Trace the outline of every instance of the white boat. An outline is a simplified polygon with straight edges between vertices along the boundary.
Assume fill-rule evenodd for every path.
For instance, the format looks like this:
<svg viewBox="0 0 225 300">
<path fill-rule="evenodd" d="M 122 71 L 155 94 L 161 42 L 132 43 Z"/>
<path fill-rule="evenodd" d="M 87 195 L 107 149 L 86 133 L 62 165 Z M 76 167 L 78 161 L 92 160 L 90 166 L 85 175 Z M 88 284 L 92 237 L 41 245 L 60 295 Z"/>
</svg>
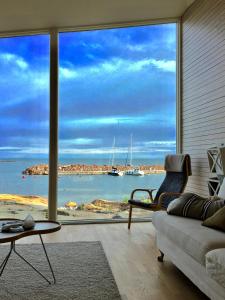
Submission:
<svg viewBox="0 0 225 300">
<path fill-rule="evenodd" d="M 115 176 L 122 176 L 125 174 L 123 172 L 118 170 L 116 167 L 112 167 L 112 170 L 108 172 L 108 175 Z"/>
<path fill-rule="evenodd" d="M 111 163 L 112 167 L 111 171 L 110 171 L 106 174 L 113 176 L 122 176 L 125 174 L 121 171 L 119 171 L 115 166 L 114 168 L 115 152 L 115 137 L 114 137 L 112 149 L 112 156 Z"/>
<path fill-rule="evenodd" d="M 126 175 L 141 176 L 146 175 L 143 173 L 145 172 L 141 170 L 137 167 L 134 168 L 129 170 L 128 169 L 125 173 Z"/>
<path fill-rule="evenodd" d="M 133 137 L 131 133 L 130 138 L 130 149 L 128 149 L 128 155 L 130 152 L 130 157 L 129 164 L 127 165 L 131 166 L 131 169 L 127 170 L 125 173 L 125 175 L 140 176 L 145 176 L 144 171 L 140 170 L 140 168 L 138 167 L 132 167 L 133 153 L 132 142 L 133 144 Z"/>
</svg>

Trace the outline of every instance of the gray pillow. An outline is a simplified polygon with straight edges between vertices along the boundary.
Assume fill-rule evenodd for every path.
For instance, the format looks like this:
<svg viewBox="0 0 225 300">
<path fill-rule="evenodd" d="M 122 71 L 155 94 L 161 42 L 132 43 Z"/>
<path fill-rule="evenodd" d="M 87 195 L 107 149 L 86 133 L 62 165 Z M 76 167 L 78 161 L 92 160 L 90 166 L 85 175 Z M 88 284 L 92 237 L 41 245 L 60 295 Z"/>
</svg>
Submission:
<svg viewBox="0 0 225 300">
<path fill-rule="evenodd" d="M 200 196 L 193 193 L 184 193 L 178 198 L 172 201 L 169 205 L 167 209 L 167 213 L 173 215 L 181 216 L 191 218 L 202 220 L 204 220 L 208 218 L 213 215 L 216 211 L 225 206 L 225 200 L 221 199 L 212 201 L 207 198 L 200 197 Z"/>
<path fill-rule="evenodd" d="M 204 226 L 210 227 L 216 229 L 221 230 L 225 232 L 225 205 L 224 207 L 220 209 L 213 215 L 205 220 L 202 224 Z"/>
</svg>

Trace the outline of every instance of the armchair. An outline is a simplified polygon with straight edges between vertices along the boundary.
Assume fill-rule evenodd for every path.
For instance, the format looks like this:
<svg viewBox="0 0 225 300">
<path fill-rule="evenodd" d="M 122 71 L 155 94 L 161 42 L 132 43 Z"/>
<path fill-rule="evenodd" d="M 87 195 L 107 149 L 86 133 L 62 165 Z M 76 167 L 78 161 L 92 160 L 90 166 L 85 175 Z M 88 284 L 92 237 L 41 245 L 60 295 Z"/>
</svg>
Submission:
<svg viewBox="0 0 225 300">
<path fill-rule="evenodd" d="M 150 189 L 140 188 L 134 189 L 131 193 L 130 199 L 128 202 L 130 205 L 129 209 L 128 230 L 131 226 L 132 210 L 134 208 L 139 208 L 147 210 L 154 211 L 166 209 L 170 202 L 180 195 L 184 190 L 187 184 L 188 178 L 191 174 L 191 163 L 190 156 L 187 154 L 183 155 L 167 155 L 165 159 L 165 167 L 166 175 L 161 185 L 156 194 L 154 199 L 152 194 L 155 189 Z M 150 203 L 143 202 L 134 198 L 135 194 L 140 191 L 145 192 L 149 195 Z"/>
</svg>

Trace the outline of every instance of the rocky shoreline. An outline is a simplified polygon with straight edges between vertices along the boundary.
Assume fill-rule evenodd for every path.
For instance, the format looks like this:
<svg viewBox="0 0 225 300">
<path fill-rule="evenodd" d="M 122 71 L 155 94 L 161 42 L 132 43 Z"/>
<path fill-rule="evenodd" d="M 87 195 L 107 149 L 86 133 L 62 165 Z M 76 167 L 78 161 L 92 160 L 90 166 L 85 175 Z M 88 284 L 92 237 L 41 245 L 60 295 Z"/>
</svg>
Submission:
<svg viewBox="0 0 225 300">
<path fill-rule="evenodd" d="M 108 173 L 113 168 L 109 165 L 97 165 L 75 164 L 70 164 L 68 165 L 59 165 L 58 168 L 58 174 L 61 175 L 103 175 Z M 49 171 L 48 164 L 38 164 L 40 165 L 36 165 L 26 168 L 22 173 L 22 174 L 27 175 L 48 175 Z M 144 171 L 144 174 L 157 174 L 164 173 L 164 167 L 161 165 L 143 165 L 139 166 L 140 171 Z M 113 166 L 115 167 L 120 171 L 127 171 L 131 169 L 131 167 L 129 166 L 117 165 Z"/>
<path fill-rule="evenodd" d="M 126 201 L 116 202 L 103 199 L 96 199 L 88 203 L 78 204 L 74 201 L 66 202 L 65 206 L 57 208 L 58 220 L 70 220 L 93 219 L 97 219 L 101 218 L 106 219 L 114 219 L 127 218 L 129 211 L 129 206 Z M 27 214 L 31 214 L 35 219 L 48 219 L 48 199 L 38 196 L 34 196 L 7 194 L 0 194 L 0 207 L 1 205 L 0 216 L 2 218 L 16 218 L 21 219 L 25 218 Z M 139 217 L 144 215 L 149 216 L 149 212 L 147 213 L 142 210 L 137 209 L 134 214 L 135 214 Z"/>
</svg>

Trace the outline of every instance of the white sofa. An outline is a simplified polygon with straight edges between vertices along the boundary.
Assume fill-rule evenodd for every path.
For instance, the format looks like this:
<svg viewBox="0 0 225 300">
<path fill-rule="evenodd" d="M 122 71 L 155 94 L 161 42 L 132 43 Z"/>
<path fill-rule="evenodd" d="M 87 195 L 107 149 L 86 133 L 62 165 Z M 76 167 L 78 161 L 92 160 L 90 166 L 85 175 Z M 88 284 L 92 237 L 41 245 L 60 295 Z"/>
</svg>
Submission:
<svg viewBox="0 0 225 300">
<path fill-rule="evenodd" d="M 156 241 L 158 249 L 163 253 L 204 293 L 211 299 L 216 300 L 225 300 L 225 233 L 202 226 L 201 221 L 192 219 L 169 215 L 164 211 L 160 211 L 153 214 L 153 220 L 152 220 L 156 230 Z"/>
</svg>

